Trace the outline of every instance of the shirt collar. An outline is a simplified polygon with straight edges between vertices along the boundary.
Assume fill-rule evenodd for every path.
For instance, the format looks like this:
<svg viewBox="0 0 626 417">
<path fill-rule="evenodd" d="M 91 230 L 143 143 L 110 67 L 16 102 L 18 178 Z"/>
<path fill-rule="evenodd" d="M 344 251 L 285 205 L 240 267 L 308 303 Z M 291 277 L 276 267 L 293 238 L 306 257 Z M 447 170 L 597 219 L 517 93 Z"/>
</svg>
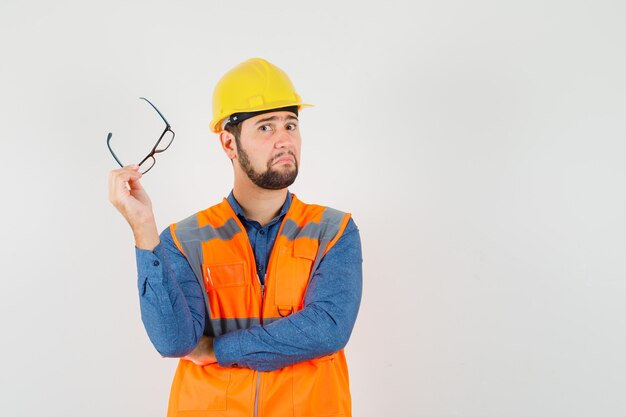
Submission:
<svg viewBox="0 0 626 417">
<path fill-rule="evenodd" d="M 245 218 L 243 219 L 250 220 L 245 217 L 243 210 L 235 198 L 232 189 L 229 195 L 228 194 L 227 200 L 235 213 L 239 216 Z M 291 204 L 292 196 L 288 190 L 285 201 L 279 213 L 276 217 L 282 217 L 288 210 Z"/>
</svg>

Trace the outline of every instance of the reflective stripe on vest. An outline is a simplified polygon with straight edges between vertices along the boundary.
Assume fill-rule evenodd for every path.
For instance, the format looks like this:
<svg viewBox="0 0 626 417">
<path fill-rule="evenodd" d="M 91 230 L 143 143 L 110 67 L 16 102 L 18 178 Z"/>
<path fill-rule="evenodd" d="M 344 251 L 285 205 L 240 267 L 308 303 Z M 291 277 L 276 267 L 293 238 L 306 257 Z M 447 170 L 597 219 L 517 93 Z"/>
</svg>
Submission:
<svg viewBox="0 0 626 417">
<path fill-rule="evenodd" d="M 245 229 L 226 200 L 171 226 L 172 235 L 177 246 L 186 257 L 203 290 L 207 314 L 205 334 L 215 336 L 261 323 L 266 325 L 304 308 L 304 297 L 309 281 L 325 255 L 343 234 L 351 215 L 326 207 L 302 203 L 292 193 L 292 203 L 281 224 L 267 267 L 265 292 L 263 299 L 253 254 Z M 185 360 L 180 361 L 172 386 L 168 417 L 194 415 L 201 410 L 208 416 L 253 416 L 257 400 L 260 415 L 277 417 L 312 416 L 350 416 L 351 410 L 347 366 L 342 350 L 326 357 L 298 363 L 275 371 L 261 373 L 245 368 L 223 368 L 216 364 L 201 367 Z"/>
</svg>

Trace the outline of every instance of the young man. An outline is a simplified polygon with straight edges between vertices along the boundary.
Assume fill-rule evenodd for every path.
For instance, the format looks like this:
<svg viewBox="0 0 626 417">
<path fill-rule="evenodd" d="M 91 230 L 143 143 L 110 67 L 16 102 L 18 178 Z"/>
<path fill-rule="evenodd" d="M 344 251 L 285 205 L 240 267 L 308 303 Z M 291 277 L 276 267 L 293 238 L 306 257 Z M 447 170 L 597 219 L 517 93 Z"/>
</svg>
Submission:
<svg viewBox="0 0 626 417">
<path fill-rule="evenodd" d="M 218 133 L 223 150 L 234 166 L 234 186 L 229 196 L 220 203 L 197 213 L 165 229 L 159 236 L 149 197 L 141 185 L 139 167 L 132 165 L 110 172 L 109 199 L 131 225 L 135 237 L 142 319 L 151 341 L 163 357 L 181 357 L 171 388 L 168 416 L 309 416 L 352 416 L 347 365 L 343 350 L 354 326 L 361 297 L 362 264 L 359 232 L 350 215 L 331 208 L 303 203 L 286 188 L 295 181 L 300 163 L 301 136 L 298 126 L 298 111 L 304 106 L 287 75 L 279 68 L 262 59 L 255 58 L 242 63 L 231 70 L 219 81 L 214 93 L 212 131 Z"/>
</svg>

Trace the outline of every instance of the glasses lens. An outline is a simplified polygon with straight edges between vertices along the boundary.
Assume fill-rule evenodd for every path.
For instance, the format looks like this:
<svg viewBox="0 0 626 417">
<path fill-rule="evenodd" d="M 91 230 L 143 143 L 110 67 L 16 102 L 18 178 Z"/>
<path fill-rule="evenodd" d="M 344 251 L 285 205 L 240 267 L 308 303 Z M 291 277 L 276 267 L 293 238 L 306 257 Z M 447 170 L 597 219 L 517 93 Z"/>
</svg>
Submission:
<svg viewBox="0 0 626 417">
<path fill-rule="evenodd" d="M 112 117 L 108 128 L 113 134 L 109 144 L 120 164 L 125 165 L 142 161 L 145 156 L 149 154 L 164 131 L 165 125 L 160 116 L 144 101 L 133 97 L 116 103 L 111 110 Z M 146 160 L 142 166 L 148 167 L 154 162 Z"/>
<path fill-rule="evenodd" d="M 155 152 L 162 152 L 166 150 L 171 144 L 174 138 L 174 134 L 172 131 L 168 130 L 169 131 L 166 131 L 158 145 L 156 149 L 155 148 Z"/>
<path fill-rule="evenodd" d="M 142 174 L 144 174 L 150 170 L 155 164 L 155 158 L 151 156 L 143 162 L 140 166 L 140 170 Z"/>
</svg>

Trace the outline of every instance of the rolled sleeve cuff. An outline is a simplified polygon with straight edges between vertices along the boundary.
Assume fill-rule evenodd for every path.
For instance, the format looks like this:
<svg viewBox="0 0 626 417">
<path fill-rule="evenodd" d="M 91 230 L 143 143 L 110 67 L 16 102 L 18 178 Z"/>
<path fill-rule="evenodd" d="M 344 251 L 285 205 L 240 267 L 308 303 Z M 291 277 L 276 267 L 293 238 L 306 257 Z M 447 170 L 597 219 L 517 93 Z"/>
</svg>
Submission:
<svg viewBox="0 0 626 417">
<path fill-rule="evenodd" d="M 163 259 L 163 253 L 164 249 L 162 244 L 161 243 L 152 251 L 138 248 L 135 246 L 136 259 L 138 275 L 138 287 L 140 295 L 144 295 L 147 281 L 151 279 L 154 280 L 154 277 L 162 277 L 161 268 L 163 267 L 161 259 Z"/>
<path fill-rule="evenodd" d="M 240 331 L 234 331 L 215 338 L 214 341 L 214 353 L 219 365 L 223 367 L 237 367 L 244 366 L 242 359 L 243 356 L 240 341 Z"/>
</svg>

